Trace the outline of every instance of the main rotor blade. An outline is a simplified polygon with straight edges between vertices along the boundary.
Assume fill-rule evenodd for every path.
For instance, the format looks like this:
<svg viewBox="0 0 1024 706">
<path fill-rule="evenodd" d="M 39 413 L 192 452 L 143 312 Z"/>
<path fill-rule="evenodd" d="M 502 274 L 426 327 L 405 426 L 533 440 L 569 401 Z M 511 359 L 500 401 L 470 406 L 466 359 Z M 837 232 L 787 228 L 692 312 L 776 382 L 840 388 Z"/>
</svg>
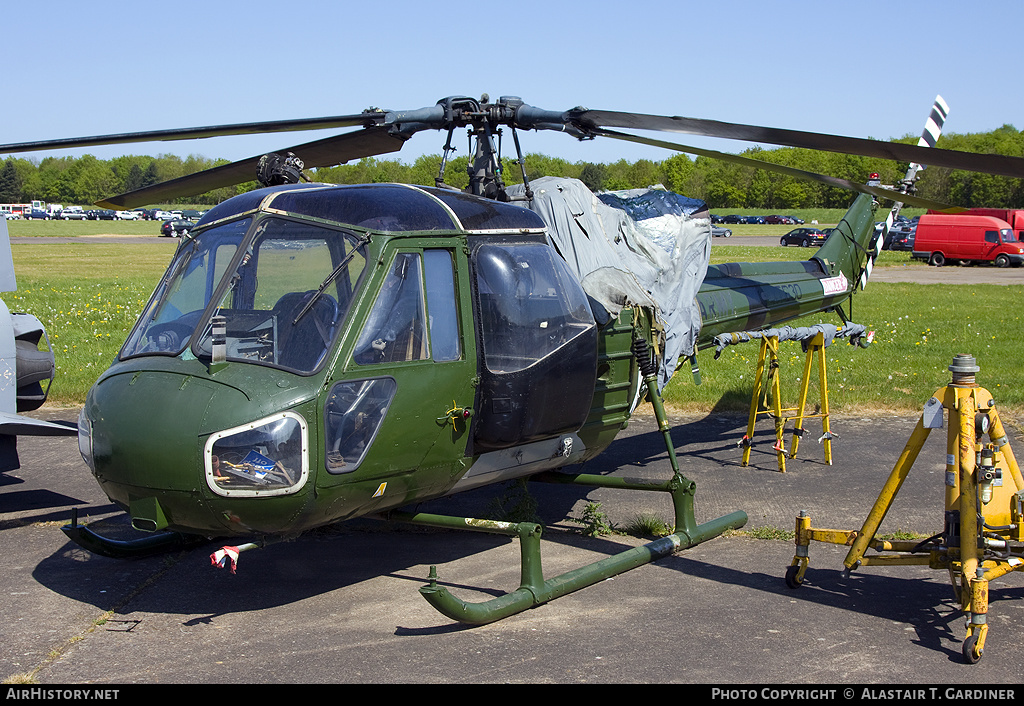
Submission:
<svg viewBox="0 0 1024 706">
<path fill-rule="evenodd" d="M 179 197 L 201 194 L 219 188 L 255 180 L 257 166 L 261 156 L 257 156 L 206 170 L 100 201 L 97 205 L 104 208 L 131 208 L 156 203 L 165 203 Z M 406 138 L 389 134 L 388 129 L 381 127 L 359 130 L 288 148 L 277 152 L 294 152 L 308 168 L 333 166 L 350 160 L 400 151 Z"/>
<path fill-rule="evenodd" d="M 704 156 L 762 170 L 773 171 L 804 180 L 813 181 L 836 187 L 872 195 L 885 200 L 894 201 L 898 200 L 904 203 L 947 213 L 961 212 L 965 209 L 884 188 L 871 186 L 834 177 L 814 173 L 785 166 L 725 153 L 607 130 L 597 130 L 598 134 L 616 139 Z"/>
<path fill-rule="evenodd" d="M 61 139 L 0 145 L 0 154 L 142 142 L 188 140 L 224 136 L 351 127 L 376 123 L 375 117 L 384 113 L 363 113 L 356 115 L 247 123 L 179 129 L 113 134 L 97 136 Z"/>
<path fill-rule="evenodd" d="M 891 142 L 715 121 L 711 120 L 594 110 L 585 110 L 574 115 L 575 119 L 594 130 L 605 127 L 674 132 L 843 153 L 993 174 L 1016 178 L 1024 178 L 1024 159 L 1002 155 L 972 153 Z"/>
</svg>

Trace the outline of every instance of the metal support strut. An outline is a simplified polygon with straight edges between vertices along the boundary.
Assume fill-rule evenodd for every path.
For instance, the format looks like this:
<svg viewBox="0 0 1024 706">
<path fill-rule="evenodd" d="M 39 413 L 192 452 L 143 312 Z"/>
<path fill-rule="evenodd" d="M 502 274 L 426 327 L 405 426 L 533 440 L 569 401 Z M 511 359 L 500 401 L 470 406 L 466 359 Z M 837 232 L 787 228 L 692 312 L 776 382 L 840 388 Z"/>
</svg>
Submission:
<svg viewBox="0 0 1024 706">
<path fill-rule="evenodd" d="M 419 589 L 425 599 L 441 613 L 454 620 L 471 624 L 486 624 L 502 619 L 713 538 L 730 529 L 738 529 L 747 522 L 747 514 L 739 511 L 702 524 L 696 523 L 693 503 L 696 485 L 680 473 L 663 404 L 657 389 L 656 372 L 649 357 L 644 358 L 647 346 L 638 344 L 634 348 L 659 426 L 664 435 L 673 473 L 671 480 L 661 482 L 596 475 L 549 472 L 536 475 L 530 480 L 574 484 L 596 487 L 667 492 L 671 495 L 675 514 L 675 530 L 673 534 L 600 560 L 547 580 L 543 577 L 540 548 L 541 526 L 529 522 L 513 523 L 419 513 L 415 514 L 391 513 L 388 518 L 413 523 L 502 534 L 520 538 L 521 582 L 517 590 L 484 602 L 470 603 L 457 598 L 439 584 L 435 565 L 430 567 L 429 584 Z"/>
</svg>

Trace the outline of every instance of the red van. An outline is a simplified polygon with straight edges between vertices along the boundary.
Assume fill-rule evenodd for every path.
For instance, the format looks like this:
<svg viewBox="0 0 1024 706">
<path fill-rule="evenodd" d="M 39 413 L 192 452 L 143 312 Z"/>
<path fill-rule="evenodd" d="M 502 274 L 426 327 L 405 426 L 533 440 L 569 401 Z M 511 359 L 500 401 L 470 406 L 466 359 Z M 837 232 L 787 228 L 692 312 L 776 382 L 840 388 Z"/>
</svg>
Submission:
<svg viewBox="0 0 1024 706">
<path fill-rule="evenodd" d="M 992 216 L 1007 222 L 1014 231 L 1018 240 L 1024 243 L 1024 209 L 991 208 L 985 207 L 973 207 L 967 209 L 963 215 L 977 215 Z M 937 212 L 929 210 L 929 215 Z"/>
<path fill-rule="evenodd" d="M 978 262 L 991 262 L 1000 267 L 1019 266 L 1024 262 L 1024 245 L 1017 240 L 1013 230 L 1006 221 L 991 216 L 968 214 L 926 214 L 920 217 L 916 230 L 912 254 L 913 258 L 927 261 L 933 266 L 941 266 L 947 262 L 958 264 L 972 264 Z"/>
</svg>

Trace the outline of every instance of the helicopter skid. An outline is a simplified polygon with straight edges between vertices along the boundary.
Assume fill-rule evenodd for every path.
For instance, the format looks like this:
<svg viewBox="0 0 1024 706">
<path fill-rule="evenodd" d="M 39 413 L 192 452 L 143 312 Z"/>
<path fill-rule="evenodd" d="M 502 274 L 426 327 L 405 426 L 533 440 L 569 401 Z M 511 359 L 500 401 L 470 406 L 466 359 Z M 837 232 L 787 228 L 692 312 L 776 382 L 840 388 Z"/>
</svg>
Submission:
<svg viewBox="0 0 1024 706">
<path fill-rule="evenodd" d="M 699 525 L 694 522 L 693 507 L 694 483 L 677 474 L 671 480 L 661 483 L 639 482 L 621 478 L 578 474 L 543 473 L 533 480 L 638 490 L 671 492 L 676 513 L 676 531 L 670 535 L 597 561 L 545 581 L 541 564 L 540 542 L 542 526 L 529 522 L 513 523 L 420 513 L 415 514 L 391 513 L 388 518 L 412 523 L 456 529 L 463 529 L 515 536 L 520 540 L 521 562 L 521 583 L 517 590 L 484 602 L 470 603 L 453 596 L 447 589 L 439 585 L 435 566 L 431 566 L 428 585 L 421 587 L 420 592 L 432 606 L 447 617 L 460 622 L 479 625 L 494 622 L 547 602 L 716 537 L 728 530 L 741 528 L 749 519 L 744 512 L 738 511 Z"/>
<path fill-rule="evenodd" d="M 129 540 L 118 540 L 103 536 L 86 526 L 78 523 L 77 510 L 72 508 L 71 523 L 61 528 L 67 537 L 86 550 L 99 555 L 117 559 L 133 559 L 146 557 L 183 548 L 207 541 L 206 537 L 185 535 L 175 532 L 159 532 Z"/>
</svg>

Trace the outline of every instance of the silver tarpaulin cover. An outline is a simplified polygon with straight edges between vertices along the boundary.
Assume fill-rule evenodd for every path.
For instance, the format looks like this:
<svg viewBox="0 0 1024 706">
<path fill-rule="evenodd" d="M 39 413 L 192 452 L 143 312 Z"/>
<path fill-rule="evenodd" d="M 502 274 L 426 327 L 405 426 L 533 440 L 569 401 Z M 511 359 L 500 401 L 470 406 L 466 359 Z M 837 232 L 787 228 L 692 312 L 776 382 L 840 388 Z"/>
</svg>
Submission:
<svg viewBox="0 0 1024 706">
<path fill-rule="evenodd" d="M 639 306 L 653 311 L 664 331 L 663 354 L 659 367 L 659 389 L 663 389 L 676 369 L 679 358 L 691 355 L 702 323 L 695 296 L 706 274 L 711 248 L 711 226 L 706 203 L 657 188 L 593 194 L 580 180 L 547 177 L 531 182 L 534 198 L 528 205 L 547 222 L 551 242 L 579 278 L 587 294 L 600 305 L 594 312 L 600 324 L 616 316 L 624 307 Z M 523 197 L 522 185 L 509 186 L 510 196 Z"/>
</svg>

